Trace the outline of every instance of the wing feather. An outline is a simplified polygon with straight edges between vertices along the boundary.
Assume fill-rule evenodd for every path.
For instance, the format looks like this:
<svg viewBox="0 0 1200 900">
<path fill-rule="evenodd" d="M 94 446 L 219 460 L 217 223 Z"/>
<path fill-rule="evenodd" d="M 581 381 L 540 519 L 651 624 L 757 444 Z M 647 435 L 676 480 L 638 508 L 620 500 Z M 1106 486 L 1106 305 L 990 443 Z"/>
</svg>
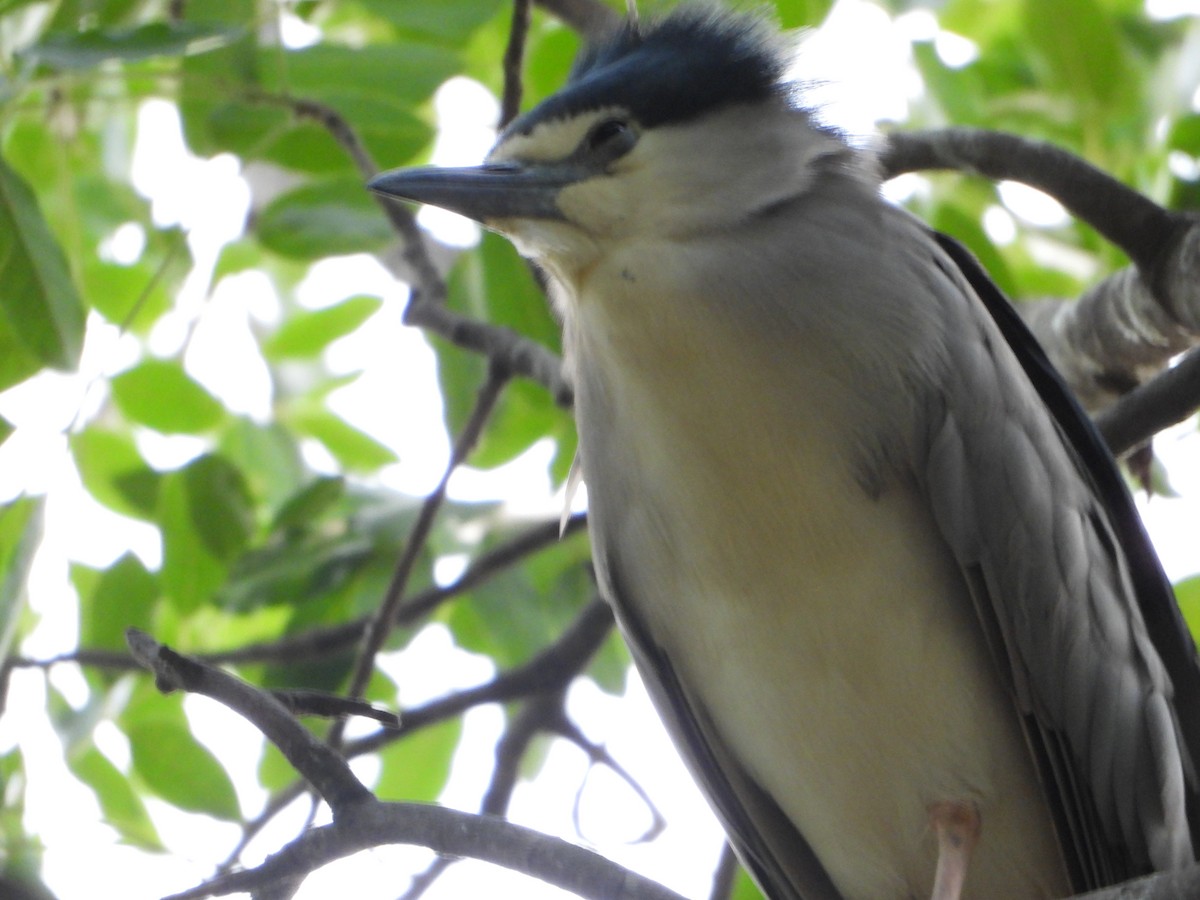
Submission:
<svg viewBox="0 0 1200 900">
<path fill-rule="evenodd" d="M 1103 443 L 1010 305 L 970 255 L 951 239 L 938 235 L 929 260 L 942 283 L 931 286 L 954 318 L 946 348 L 945 394 L 928 397 L 928 430 L 915 454 L 939 526 L 959 563 L 980 573 L 973 581 L 974 597 L 991 640 L 1003 647 L 1023 720 L 1080 890 L 1193 860 L 1198 835 L 1195 760 L 1200 744 L 1200 723 L 1180 718 L 1174 708 L 1200 709 L 1200 678 L 1195 649 L 1121 478 Z M 953 303 L 947 292 L 960 295 L 965 302 Z M 996 398 L 995 409 L 980 398 Z"/>
</svg>

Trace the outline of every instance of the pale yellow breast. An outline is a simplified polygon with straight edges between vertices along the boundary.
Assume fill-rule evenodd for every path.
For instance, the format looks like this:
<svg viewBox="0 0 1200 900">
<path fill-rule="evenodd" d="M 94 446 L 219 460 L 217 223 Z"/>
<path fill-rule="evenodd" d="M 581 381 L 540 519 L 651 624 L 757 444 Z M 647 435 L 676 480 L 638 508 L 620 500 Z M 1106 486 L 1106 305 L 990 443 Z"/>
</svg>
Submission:
<svg viewBox="0 0 1200 900">
<path fill-rule="evenodd" d="M 995 678 L 963 579 L 920 497 L 901 479 L 892 479 L 879 496 L 869 496 L 860 481 L 863 399 L 837 371 L 833 357 L 798 334 L 731 338 L 728 323 L 696 313 L 689 299 L 656 294 L 652 306 L 632 290 L 626 301 L 582 302 L 572 311 L 575 364 L 590 369 L 594 397 L 580 408 L 604 421 L 581 421 L 589 492 L 620 495 L 598 527 L 619 546 L 623 581 L 640 602 L 639 617 L 698 696 L 745 765 L 797 824 L 847 897 L 928 897 L 936 858 L 926 808 L 939 800 L 972 800 L 983 810 L 982 838 L 968 886 L 975 898 L 1028 897 L 1067 893 L 1056 844 L 1011 703 Z M 645 291 L 655 279 L 644 269 L 632 273 Z"/>
</svg>

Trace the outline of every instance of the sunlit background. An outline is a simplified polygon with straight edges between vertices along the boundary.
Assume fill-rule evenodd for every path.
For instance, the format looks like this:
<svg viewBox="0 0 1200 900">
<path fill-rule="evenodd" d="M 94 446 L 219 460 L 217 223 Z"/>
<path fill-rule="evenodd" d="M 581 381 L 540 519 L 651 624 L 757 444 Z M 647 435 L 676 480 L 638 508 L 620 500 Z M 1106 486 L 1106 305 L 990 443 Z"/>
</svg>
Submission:
<svg viewBox="0 0 1200 900">
<path fill-rule="evenodd" d="M 184 227 L 196 266 L 174 309 L 151 333 L 151 348 L 165 357 L 186 346 L 185 369 L 231 409 L 265 421 L 271 408 L 270 381 L 252 334 L 277 322 L 282 310 L 269 279 L 254 271 L 223 279 L 210 296 L 207 288 L 220 248 L 242 234 L 250 197 L 246 176 L 230 155 L 202 161 L 186 152 L 174 105 L 152 99 L 141 106 L 131 179 L 152 203 L 156 223 Z M 160 564 L 158 531 L 101 507 L 82 486 L 65 442 L 72 423 L 96 412 L 99 383 L 139 359 L 139 344 L 93 314 L 78 375 L 44 374 L 0 396 L 0 413 L 18 428 L 0 448 L 0 501 L 28 493 L 47 495 L 46 536 L 29 580 L 29 598 L 41 624 L 22 644 L 21 653 L 39 659 L 70 651 L 77 643 L 68 561 L 104 568 L 130 549 L 151 569 Z M 578 839 L 690 896 L 706 896 L 721 838 L 718 828 L 680 766 L 635 679 L 627 702 L 619 702 L 582 681 L 570 694 L 569 707 L 591 739 L 603 743 L 649 792 L 670 823 L 662 839 L 647 845 L 635 843 L 651 820 L 641 799 L 603 767 L 590 772 L 584 753 L 562 741 L 552 743 L 542 778 L 517 790 L 511 817 L 533 827 L 569 834 L 578 801 Z M 204 879 L 240 837 L 238 827 L 146 800 L 170 854 L 156 855 L 121 845 L 101 819 L 93 794 L 69 774 L 47 714 L 42 672 L 16 671 L 0 726 L 0 751 L 21 745 L 29 770 L 28 827 L 45 841 L 45 881 L 64 900 L 101 896 L 150 897 L 184 889 Z M 331 345 L 326 359 L 334 370 L 367 372 L 328 399 L 339 414 L 395 451 L 400 461 L 379 474 L 386 486 L 414 494 L 428 493 L 443 472 L 449 451 L 438 395 L 434 358 L 422 335 L 399 324 L 406 293 L 373 257 L 351 256 L 317 264 L 297 294 L 304 306 L 317 309 L 360 293 L 389 299 L 370 325 Z M 912 40 L 932 40 L 947 65 L 964 65 L 975 55 L 969 40 L 938 30 L 933 16 L 918 10 L 894 19 L 864 0 L 842 0 L 821 30 L 806 36 L 797 65 L 824 117 L 865 143 L 879 121 L 904 120 L 908 104 L 923 88 L 910 57 Z M 1173 581 L 1200 570 L 1200 441 L 1191 422 L 1163 435 L 1155 445 L 1179 497 L 1138 500 Z M 379 660 L 402 687 L 402 706 L 484 681 L 494 674 L 490 660 L 454 650 L 446 628 L 430 624 L 408 649 Z M 459 78 L 445 84 L 436 97 L 441 129 L 433 161 L 449 165 L 477 162 L 492 143 L 498 103 L 481 85 Z M 501 471 L 458 470 L 450 484 L 450 495 L 461 500 L 501 499 L 531 512 L 556 514 L 564 501 L 549 488 L 550 446 L 538 446 Z M 267 799 L 256 778 L 259 741 L 252 727 L 216 704 L 193 696 L 185 704 L 196 734 L 233 774 L 242 808 L 253 815 Z M 353 884 L 356 898 L 394 898 L 433 855 L 422 850 L 388 848 L 361 854 L 313 876 L 299 897 L 329 897 Z M 502 720 L 499 709 L 483 708 L 467 714 L 466 731 L 443 802 L 470 809 L 482 792 Z M 558 891 L 513 874 L 464 862 L 454 867 L 427 896 L 562 896 Z M 993 241 L 1012 241 L 1014 219 L 1052 226 L 1066 217 L 1056 202 L 1012 184 L 984 222 Z M 147 461 L 163 469 L 180 466 L 205 448 L 198 439 L 139 431 L 136 440 Z M 252 844 L 245 860 L 251 864 L 294 834 L 308 807 L 298 802 L 292 816 L 282 816 Z M 446 242 L 465 245 L 479 239 L 474 224 L 427 209 L 420 218 Z M 116 232 L 104 250 L 116 262 L 138 259 L 146 236 L 133 224 Z M 100 723 L 95 744 L 121 768 L 128 768 L 129 746 L 114 724 Z M 87 696 L 79 671 L 65 664 L 51 669 L 48 679 L 69 701 Z M 1200 0 L 1155 0 L 1146 4 L 1151 16 L 1171 17 L 1200 14 Z M 310 27 L 284 12 L 282 38 L 294 47 L 317 39 Z M 922 189 L 922 179 L 906 176 L 888 188 L 898 200 Z M 465 561 L 445 557 L 437 574 L 443 582 L 457 575 Z M 315 442 L 305 450 L 317 470 L 334 470 Z M 354 764 L 369 784 L 371 761 Z"/>
</svg>

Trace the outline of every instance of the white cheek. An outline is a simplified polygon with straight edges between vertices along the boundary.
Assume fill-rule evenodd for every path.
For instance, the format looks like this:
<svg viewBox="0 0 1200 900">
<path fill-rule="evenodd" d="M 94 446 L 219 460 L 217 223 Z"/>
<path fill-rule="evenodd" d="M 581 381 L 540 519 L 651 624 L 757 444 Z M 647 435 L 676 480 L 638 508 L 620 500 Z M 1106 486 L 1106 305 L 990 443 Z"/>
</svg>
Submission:
<svg viewBox="0 0 1200 900">
<path fill-rule="evenodd" d="M 510 240 L 522 256 L 539 262 L 557 274 L 564 274 L 588 267 L 593 264 L 600 251 L 594 240 L 572 224 L 559 221 L 523 219 L 490 220 L 486 225 Z"/>
<path fill-rule="evenodd" d="M 596 238 L 620 236 L 629 226 L 630 221 L 637 222 L 643 218 L 637 196 L 640 192 L 632 189 L 629 177 L 608 179 L 603 177 L 597 177 L 563 189 L 560 193 L 557 203 L 568 220 L 578 223 Z"/>
<path fill-rule="evenodd" d="M 538 239 L 538 230 L 533 223 L 524 220 L 495 220 L 487 222 L 487 227 L 507 238 L 514 246 L 522 257 L 536 259 L 540 256 L 544 242 Z"/>
</svg>

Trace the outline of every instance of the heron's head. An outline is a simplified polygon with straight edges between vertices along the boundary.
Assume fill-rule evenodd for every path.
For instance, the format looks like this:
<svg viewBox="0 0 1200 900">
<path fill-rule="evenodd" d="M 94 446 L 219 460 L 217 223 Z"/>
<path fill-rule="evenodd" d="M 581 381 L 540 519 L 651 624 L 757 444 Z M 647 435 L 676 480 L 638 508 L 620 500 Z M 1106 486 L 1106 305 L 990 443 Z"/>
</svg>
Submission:
<svg viewBox="0 0 1200 900">
<path fill-rule="evenodd" d="M 794 102 L 794 87 L 784 76 L 790 56 L 785 40 L 759 17 L 687 5 L 648 29 L 629 21 L 606 40 L 584 51 L 565 88 L 507 126 L 483 165 L 469 168 L 417 168 L 382 173 L 369 184 L 378 193 L 443 207 L 469 217 L 511 238 L 523 253 L 550 265 L 558 273 L 580 270 L 623 241 L 684 240 L 698 233 L 726 230 L 805 191 L 813 181 L 815 160 L 844 155 L 846 147 L 835 135 L 816 126 Z"/>
</svg>

